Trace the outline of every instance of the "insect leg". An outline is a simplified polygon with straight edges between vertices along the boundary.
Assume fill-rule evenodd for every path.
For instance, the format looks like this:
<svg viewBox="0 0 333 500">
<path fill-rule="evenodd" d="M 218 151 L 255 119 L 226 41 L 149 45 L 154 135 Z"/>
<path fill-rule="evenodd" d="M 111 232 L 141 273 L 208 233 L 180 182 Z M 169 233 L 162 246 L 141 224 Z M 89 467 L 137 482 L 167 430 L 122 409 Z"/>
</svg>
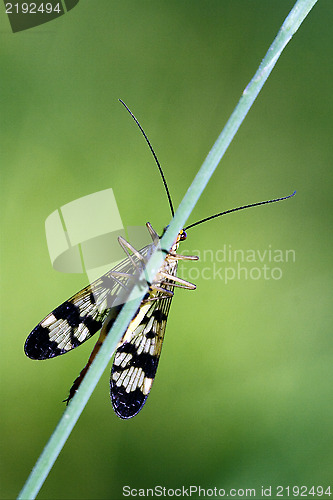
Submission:
<svg viewBox="0 0 333 500">
<path fill-rule="evenodd" d="M 132 263 L 135 268 L 139 269 L 137 262 L 133 259 L 133 255 L 138 259 L 144 264 L 146 264 L 146 259 L 128 242 L 123 238 L 119 235 L 118 240 L 118 241 L 120 245 Z M 133 253 L 131 254 L 129 253 L 129 249 Z"/>
<path fill-rule="evenodd" d="M 168 256 L 173 259 L 176 260 L 199 260 L 199 257 L 197 256 L 184 255 L 178 254 L 172 252 L 168 252 Z"/>
<path fill-rule="evenodd" d="M 190 289 L 196 289 L 196 285 L 191 283 L 176 276 L 174 276 L 163 271 L 162 270 L 159 274 L 163 276 L 165 278 L 173 281 L 177 283 L 173 284 L 170 285 L 172 286 L 176 286 L 185 288 Z M 178 283 L 181 285 L 179 285 L 175 284 Z"/>
</svg>

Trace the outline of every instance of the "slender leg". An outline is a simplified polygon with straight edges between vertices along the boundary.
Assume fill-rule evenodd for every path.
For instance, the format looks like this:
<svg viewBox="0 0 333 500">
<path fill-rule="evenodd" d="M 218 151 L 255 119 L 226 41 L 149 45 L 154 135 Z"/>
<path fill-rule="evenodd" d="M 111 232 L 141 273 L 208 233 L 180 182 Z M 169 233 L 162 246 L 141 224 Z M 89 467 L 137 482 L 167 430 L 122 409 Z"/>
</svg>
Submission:
<svg viewBox="0 0 333 500">
<path fill-rule="evenodd" d="M 128 257 L 131 261 L 134 267 L 139 268 L 137 264 L 133 258 L 133 255 L 138 259 L 144 264 L 146 264 L 146 259 L 128 242 L 123 238 L 119 235 L 118 240 L 118 241 L 120 245 L 123 249 Z M 129 254 L 129 249 L 132 253 L 134 255 Z"/>
</svg>

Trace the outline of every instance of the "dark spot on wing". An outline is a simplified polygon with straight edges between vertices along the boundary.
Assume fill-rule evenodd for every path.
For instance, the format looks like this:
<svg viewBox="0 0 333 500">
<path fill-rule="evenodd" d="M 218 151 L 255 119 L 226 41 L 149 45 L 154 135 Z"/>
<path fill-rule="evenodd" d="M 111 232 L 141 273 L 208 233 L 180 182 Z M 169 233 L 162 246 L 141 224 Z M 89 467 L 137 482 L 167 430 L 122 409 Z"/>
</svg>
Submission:
<svg viewBox="0 0 333 500">
<path fill-rule="evenodd" d="M 86 317 L 82 318 L 82 321 L 89 331 L 90 335 L 92 335 L 94 334 L 101 329 L 102 325 L 102 322 L 97 320 L 96 320 L 90 316 L 84 316 Z"/>
<path fill-rule="evenodd" d="M 153 313 L 154 318 L 159 322 L 166 321 L 167 319 L 167 315 L 160 309 L 155 309 L 155 311 Z"/>
<path fill-rule="evenodd" d="M 25 353 L 29 358 L 34 359 L 48 359 L 62 354 L 68 352 L 63 349 L 60 349 L 55 341 L 51 341 L 49 338 L 49 332 L 48 328 L 43 328 L 40 324 L 32 330 L 25 343 L 24 349 Z"/>
<path fill-rule="evenodd" d="M 123 386 L 118 387 L 111 381 L 111 399 L 113 408 L 115 412 L 120 418 L 124 419 L 128 419 L 134 417 L 141 409 L 145 402 L 147 398 L 138 388 L 128 394 Z"/>
</svg>

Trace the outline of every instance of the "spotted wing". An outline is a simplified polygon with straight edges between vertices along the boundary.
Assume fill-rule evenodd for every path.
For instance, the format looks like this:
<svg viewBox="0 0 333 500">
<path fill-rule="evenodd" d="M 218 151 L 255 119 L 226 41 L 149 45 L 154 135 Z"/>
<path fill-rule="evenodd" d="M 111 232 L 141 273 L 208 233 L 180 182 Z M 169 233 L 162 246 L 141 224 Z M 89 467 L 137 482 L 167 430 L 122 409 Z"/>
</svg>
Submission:
<svg viewBox="0 0 333 500">
<path fill-rule="evenodd" d="M 28 336 L 24 346 L 25 354 L 32 359 L 48 359 L 65 353 L 80 345 L 100 330 L 107 316 L 113 313 L 118 314 L 137 278 L 140 274 L 143 265 L 141 260 L 135 255 L 131 255 L 111 270 L 56 308 L 37 325 Z M 152 248 L 151 243 L 138 252 L 146 259 Z"/>
<path fill-rule="evenodd" d="M 161 292 L 156 295 L 161 297 L 146 303 L 142 303 L 136 317 L 134 317 L 123 339 L 130 338 L 122 343 L 116 352 L 111 371 L 110 384 L 111 399 L 114 411 L 120 418 L 127 419 L 135 416 L 143 407 L 150 391 L 156 372 L 161 352 L 169 310 L 171 304 L 172 296 L 164 296 Z M 137 318 L 143 315 L 143 319 L 137 324 Z"/>
</svg>

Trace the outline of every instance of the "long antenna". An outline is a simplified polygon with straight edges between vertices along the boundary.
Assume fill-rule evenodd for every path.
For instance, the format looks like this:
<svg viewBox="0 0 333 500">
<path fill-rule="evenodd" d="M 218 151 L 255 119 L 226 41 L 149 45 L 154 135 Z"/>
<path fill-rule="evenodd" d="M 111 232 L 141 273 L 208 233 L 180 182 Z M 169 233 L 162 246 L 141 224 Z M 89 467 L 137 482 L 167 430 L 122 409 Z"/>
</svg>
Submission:
<svg viewBox="0 0 333 500">
<path fill-rule="evenodd" d="M 230 213 L 245 209 L 262 205 L 277 202 L 288 199 L 292 197 L 296 194 L 296 190 L 292 194 L 287 196 L 270 200 L 255 203 L 242 206 L 225 211 L 206 218 L 199 221 L 188 226 L 184 228 L 186 230 L 202 223 L 217 217 Z"/>
<path fill-rule="evenodd" d="M 160 164 L 151 144 L 147 136 L 142 127 L 137 119 L 131 111 L 124 102 L 120 99 L 119 100 L 127 110 L 140 129 L 147 143 L 154 158 L 160 173 L 166 192 L 168 199 L 172 217 L 174 217 L 174 210 L 170 194 L 165 177 Z"/>
</svg>

